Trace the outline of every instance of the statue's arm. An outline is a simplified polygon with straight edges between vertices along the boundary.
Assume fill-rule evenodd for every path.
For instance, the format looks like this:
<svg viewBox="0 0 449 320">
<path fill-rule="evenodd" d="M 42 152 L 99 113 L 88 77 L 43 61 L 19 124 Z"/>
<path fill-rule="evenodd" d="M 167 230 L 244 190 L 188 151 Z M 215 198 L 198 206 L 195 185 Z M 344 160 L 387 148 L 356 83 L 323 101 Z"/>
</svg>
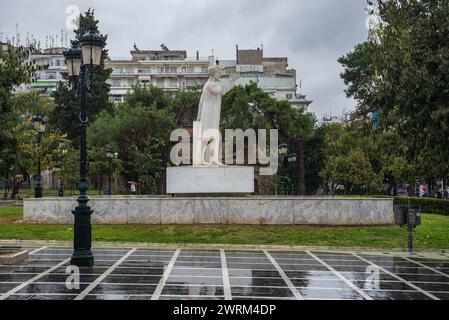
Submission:
<svg viewBox="0 0 449 320">
<path fill-rule="evenodd" d="M 223 95 L 230 91 L 235 85 L 235 83 L 240 77 L 240 73 L 233 73 L 235 74 L 231 74 L 228 80 L 224 81 L 224 91 Z"/>
<path fill-rule="evenodd" d="M 203 97 L 201 96 L 198 109 L 197 121 L 201 121 L 201 117 L 203 106 Z"/>
<path fill-rule="evenodd" d="M 224 86 L 221 80 L 220 83 L 215 83 L 208 86 L 207 89 L 209 91 L 215 95 L 223 95 L 228 91 L 225 91 L 226 87 L 225 84 Z"/>
</svg>

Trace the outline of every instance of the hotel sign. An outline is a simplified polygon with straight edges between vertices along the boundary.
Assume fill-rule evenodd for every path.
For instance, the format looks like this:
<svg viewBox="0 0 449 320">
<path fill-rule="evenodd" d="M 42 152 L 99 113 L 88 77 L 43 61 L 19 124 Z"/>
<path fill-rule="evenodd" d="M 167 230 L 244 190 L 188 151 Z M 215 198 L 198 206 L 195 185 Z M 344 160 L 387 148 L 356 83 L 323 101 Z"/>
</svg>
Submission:
<svg viewBox="0 0 449 320">
<path fill-rule="evenodd" d="M 237 65 L 236 67 L 236 71 L 241 73 L 252 72 L 257 72 L 262 73 L 264 72 L 264 68 L 263 65 Z"/>
</svg>

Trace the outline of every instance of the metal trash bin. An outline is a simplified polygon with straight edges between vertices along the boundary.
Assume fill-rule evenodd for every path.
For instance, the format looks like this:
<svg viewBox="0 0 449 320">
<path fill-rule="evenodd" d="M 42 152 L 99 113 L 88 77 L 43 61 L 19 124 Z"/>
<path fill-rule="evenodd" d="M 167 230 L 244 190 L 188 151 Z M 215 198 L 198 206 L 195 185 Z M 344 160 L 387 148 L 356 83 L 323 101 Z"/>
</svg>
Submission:
<svg viewBox="0 0 449 320">
<path fill-rule="evenodd" d="M 408 218 L 408 208 L 410 208 L 406 205 L 398 205 L 394 206 L 395 221 L 396 225 L 404 226 L 407 224 Z"/>
<path fill-rule="evenodd" d="M 421 209 L 419 206 L 403 205 L 394 205 L 395 223 L 402 227 L 407 226 L 407 236 L 408 234 L 407 241 L 408 251 L 413 253 L 413 230 L 422 223 L 421 218 Z"/>
<path fill-rule="evenodd" d="M 408 210 L 408 214 L 407 216 L 408 220 L 408 224 L 409 224 L 414 227 L 421 225 L 422 221 L 421 220 L 421 209 L 418 207 L 410 207 Z"/>
</svg>

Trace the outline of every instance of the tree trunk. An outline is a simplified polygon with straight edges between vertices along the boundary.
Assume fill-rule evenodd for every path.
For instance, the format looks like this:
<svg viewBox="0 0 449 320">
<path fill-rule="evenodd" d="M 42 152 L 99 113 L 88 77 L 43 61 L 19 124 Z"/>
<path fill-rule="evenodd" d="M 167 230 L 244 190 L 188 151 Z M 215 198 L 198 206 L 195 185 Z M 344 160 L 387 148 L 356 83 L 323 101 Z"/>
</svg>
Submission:
<svg viewBox="0 0 449 320">
<path fill-rule="evenodd" d="M 20 179 L 15 179 L 14 182 L 13 188 L 10 199 L 13 200 L 15 200 L 16 196 L 19 192 L 21 181 Z"/>
<path fill-rule="evenodd" d="M 166 186 L 166 170 L 165 168 L 161 170 L 161 172 L 159 184 L 159 195 L 163 195 L 165 194 Z"/>
<path fill-rule="evenodd" d="M 432 178 L 429 177 L 427 180 L 428 188 L 427 193 L 427 197 L 433 197 L 433 183 Z"/>
<path fill-rule="evenodd" d="M 350 195 L 351 187 L 351 185 L 349 184 L 344 184 L 345 191 L 345 195 Z"/>
<path fill-rule="evenodd" d="M 304 145 L 302 140 L 298 140 L 298 150 L 297 159 L 298 167 L 297 188 L 297 194 L 303 196 L 306 194 L 305 185 L 305 162 Z"/>
<path fill-rule="evenodd" d="M 394 181 L 393 184 L 393 196 L 397 197 L 398 195 L 398 185 L 396 181 Z"/>
<path fill-rule="evenodd" d="M 409 183 L 408 192 L 408 196 L 412 197 L 416 196 L 420 196 L 418 195 L 420 194 L 416 195 L 416 180 L 415 182 L 411 181 Z"/>
</svg>

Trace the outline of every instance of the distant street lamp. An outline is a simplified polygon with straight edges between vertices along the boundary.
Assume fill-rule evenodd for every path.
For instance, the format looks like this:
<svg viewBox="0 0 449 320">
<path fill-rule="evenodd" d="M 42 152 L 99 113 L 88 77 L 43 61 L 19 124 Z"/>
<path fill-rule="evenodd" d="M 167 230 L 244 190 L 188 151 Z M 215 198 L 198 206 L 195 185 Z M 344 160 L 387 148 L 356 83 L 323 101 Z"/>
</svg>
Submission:
<svg viewBox="0 0 449 320">
<path fill-rule="evenodd" d="M 113 159 L 117 159 L 118 157 L 118 153 L 114 153 L 110 151 L 106 151 L 106 156 L 109 160 L 109 182 L 108 191 L 108 195 L 112 195 L 112 163 Z"/>
<path fill-rule="evenodd" d="M 46 123 L 44 118 L 42 114 L 37 114 L 33 119 L 33 127 L 36 132 L 36 140 L 38 147 L 41 142 L 42 136 L 44 134 L 46 127 Z M 38 163 L 36 179 L 37 180 L 35 188 L 35 198 L 42 198 L 43 196 L 43 190 L 41 182 L 42 179 L 41 174 L 41 156 L 39 151 L 38 153 Z"/>
<path fill-rule="evenodd" d="M 87 108 L 87 91 L 92 90 L 92 83 L 94 67 L 100 65 L 101 61 L 102 50 L 104 43 L 96 28 L 91 28 L 89 32 L 84 35 L 80 43 L 81 50 L 76 42 L 72 42 L 72 47 L 64 53 L 68 70 L 68 76 L 72 79 L 77 81 L 80 100 L 80 112 L 79 116 L 80 124 L 80 179 L 79 188 L 80 194 L 77 200 L 78 205 L 72 213 L 75 215 L 74 232 L 74 250 L 71 259 L 71 264 L 78 266 L 93 266 L 94 262 L 94 258 L 91 248 L 92 229 L 91 220 L 91 216 L 93 211 L 88 205 L 89 199 L 87 195 L 88 186 L 87 171 L 87 145 L 86 132 L 88 119 L 86 110 Z"/>
<path fill-rule="evenodd" d="M 288 162 L 291 163 L 296 163 L 297 161 L 297 157 L 296 153 L 291 153 L 293 154 L 289 154 L 288 157 Z"/>
<path fill-rule="evenodd" d="M 279 147 L 279 154 L 281 155 L 285 155 L 283 156 L 287 155 L 288 151 L 288 145 L 286 144 L 281 144 Z"/>
<path fill-rule="evenodd" d="M 59 180 L 59 186 L 58 195 L 61 197 L 65 196 L 64 195 L 64 182 L 62 177 L 60 173 Z M 59 148 L 61 149 L 62 157 L 63 158 L 65 157 L 68 151 L 65 147 L 64 141 L 61 141 L 59 144 Z M 61 167 L 60 170 L 62 169 Z M 61 171 L 60 172 L 61 174 Z"/>
</svg>

